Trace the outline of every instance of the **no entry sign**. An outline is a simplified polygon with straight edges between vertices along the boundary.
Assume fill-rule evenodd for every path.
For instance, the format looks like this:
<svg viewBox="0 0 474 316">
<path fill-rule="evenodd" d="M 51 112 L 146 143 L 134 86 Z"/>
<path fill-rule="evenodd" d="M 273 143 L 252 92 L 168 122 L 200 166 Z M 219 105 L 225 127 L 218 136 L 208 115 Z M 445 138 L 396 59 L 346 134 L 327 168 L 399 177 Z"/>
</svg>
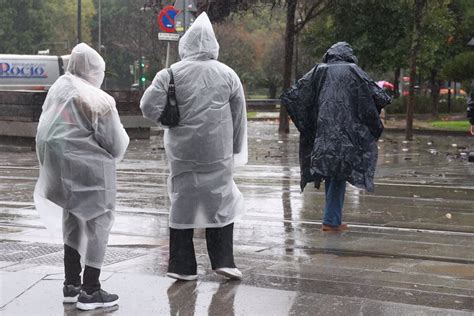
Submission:
<svg viewBox="0 0 474 316">
<path fill-rule="evenodd" d="M 177 13 L 173 6 L 165 6 L 161 11 L 157 19 L 158 24 L 160 28 L 163 32 L 172 33 L 176 32 L 175 29 L 175 24 L 174 20 Z"/>
</svg>

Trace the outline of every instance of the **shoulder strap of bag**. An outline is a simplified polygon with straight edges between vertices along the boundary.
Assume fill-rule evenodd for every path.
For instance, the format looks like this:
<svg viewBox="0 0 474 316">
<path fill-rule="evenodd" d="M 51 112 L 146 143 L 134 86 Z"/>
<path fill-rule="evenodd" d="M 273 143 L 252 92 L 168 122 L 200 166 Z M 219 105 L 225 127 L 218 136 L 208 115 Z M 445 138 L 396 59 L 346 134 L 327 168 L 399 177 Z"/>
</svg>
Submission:
<svg viewBox="0 0 474 316">
<path fill-rule="evenodd" d="M 173 73 L 171 69 L 172 68 L 167 68 L 168 74 L 169 72 L 170 80 L 170 85 L 173 84 L 174 86 L 174 78 Z"/>
<path fill-rule="evenodd" d="M 173 106 L 176 105 L 176 96 L 174 78 L 173 73 L 171 69 L 172 68 L 167 68 L 168 74 L 169 72 L 170 79 L 168 91 L 168 96 Z"/>
</svg>

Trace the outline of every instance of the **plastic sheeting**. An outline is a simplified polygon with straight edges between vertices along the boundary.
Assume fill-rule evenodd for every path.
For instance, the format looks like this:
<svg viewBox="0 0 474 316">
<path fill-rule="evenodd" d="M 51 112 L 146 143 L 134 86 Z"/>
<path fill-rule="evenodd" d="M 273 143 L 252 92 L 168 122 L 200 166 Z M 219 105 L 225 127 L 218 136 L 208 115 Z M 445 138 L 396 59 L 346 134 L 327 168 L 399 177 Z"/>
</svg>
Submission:
<svg viewBox="0 0 474 316">
<path fill-rule="evenodd" d="M 73 49 L 66 74 L 60 77 L 53 85 L 49 91 L 42 109 L 36 137 L 36 146 L 40 169 L 39 178 L 34 191 L 35 205 L 47 227 L 56 232 L 63 226 L 64 242 L 79 251 L 86 264 L 97 268 L 101 267 L 110 230 L 114 217 L 110 212 L 115 209 L 116 183 L 116 162 L 122 159 L 129 142 L 129 138 L 122 125 L 112 97 L 99 89 L 104 77 L 105 64 L 101 56 L 94 50 L 82 42 Z"/>
<path fill-rule="evenodd" d="M 376 143 L 384 128 L 379 116 L 381 109 L 391 101 L 390 97 L 363 71 L 355 64 L 357 60 L 350 45 L 344 42 L 340 42 L 333 45 L 326 53 L 323 58 L 324 63 L 316 66 L 281 96 L 282 102 L 286 107 L 291 118 L 300 133 L 300 146 L 301 190 L 311 181 L 319 188 L 320 182 L 327 177 L 346 180 L 357 187 L 373 191 L 374 186 L 373 181 L 378 152 Z"/>
<path fill-rule="evenodd" d="M 176 97 L 181 117 L 179 125 L 171 128 L 164 127 L 164 144 L 170 167 L 168 186 L 171 205 L 169 226 L 176 229 L 214 227 L 222 227 L 234 221 L 235 216 L 243 210 L 243 197 L 233 181 L 233 168 L 247 163 L 248 154 L 247 143 L 246 105 L 243 87 L 237 74 L 229 67 L 217 61 L 219 47 L 210 22 L 206 13 L 202 13 L 180 40 L 179 51 L 182 60 L 171 66 L 174 75 L 176 90 Z M 166 102 L 170 74 L 164 69 L 158 72 L 151 85 L 145 92 L 140 104 L 144 117 L 158 123 Z"/>
</svg>

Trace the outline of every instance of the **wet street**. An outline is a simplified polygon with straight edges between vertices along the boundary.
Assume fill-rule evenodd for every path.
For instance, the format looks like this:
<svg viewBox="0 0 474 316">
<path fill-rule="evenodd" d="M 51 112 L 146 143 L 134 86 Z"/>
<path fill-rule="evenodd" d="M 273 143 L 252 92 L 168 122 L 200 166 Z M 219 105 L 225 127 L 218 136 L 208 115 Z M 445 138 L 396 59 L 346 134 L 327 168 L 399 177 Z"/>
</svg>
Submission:
<svg viewBox="0 0 474 316">
<path fill-rule="evenodd" d="M 319 191 L 308 185 L 302 194 L 299 186 L 298 135 L 293 127 L 290 135 L 278 135 L 275 121 L 250 121 L 249 126 L 249 164 L 236 171 L 235 181 L 246 199 L 246 213 L 236 221 L 234 235 L 236 264 L 244 274 L 242 282 L 228 281 L 212 273 L 206 249 L 204 231 L 196 230 L 195 245 L 198 258 L 199 282 L 176 282 L 166 277 L 168 242 L 168 201 L 166 184 L 168 168 L 160 137 L 155 135 L 149 140 L 132 140 L 124 160 L 118 166 L 118 186 L 116 218 L 102 276 L 103 287 L 120 295 L 120 307 L 105 311 L 118 315 L 170 315 L 348 315 L 472 315 L 474 311 L 474 163 L 467 163 L 467 153 L 474 150 L 474 137 L 418 136 L 411 142 L 405 142 L 402 134 L 385 133 L 379 143 L 379 155 L 374 194 L 349 186 L 345 196 L 344 220 L 351 228 L 345 233 L 324 233 L 320 231 L 324 198 L 324 186 Z M 80 313 L 72 306 L 62 305 L 62 252 L 61 239 L 51 237 L 43 226 L 34 208 L 32 195 L 38 172 L 36 154 L 30 151 L 12 152 L 2 151 L 0 155 L 0 269 L 1 287 L 0 315 L 88 315 L 94 313 Z"/>
</svg>

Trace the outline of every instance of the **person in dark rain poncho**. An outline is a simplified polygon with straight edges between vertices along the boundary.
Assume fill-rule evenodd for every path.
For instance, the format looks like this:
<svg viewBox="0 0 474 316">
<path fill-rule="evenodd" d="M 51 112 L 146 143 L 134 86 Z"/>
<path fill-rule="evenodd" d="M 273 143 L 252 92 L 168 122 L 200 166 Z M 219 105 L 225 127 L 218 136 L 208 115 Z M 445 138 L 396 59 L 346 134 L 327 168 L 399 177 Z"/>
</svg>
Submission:
<svg viewBox="0 0 474 316">
<path fill-rule="evenodd" d="M 326 201 L 322 229 L 324 231 L 341 231 L 347 229 L 347 225 L 342 223 L 342 210 L 346 185 L 346 181 L 357 187 L 371 191 L 375 188 L 373 181 L 377 159 L 377 141 L 382 134 L 383 128 L 379 115 L 383 107 L 390 103 L 391 99 L 365 72 L 356 65 L 357 60 L 350 45 L 345 42 L 339 42 L 330 47 L 323 57 L 323 63 L 316 66 L 299 80 L 297 84 L 282 94 L 281 99 L 300 134 L 301 191 L 310 182 L 314 182 L 315 187 L 319 188 L 321 181 L 325 181 Z"/>
</svg>

